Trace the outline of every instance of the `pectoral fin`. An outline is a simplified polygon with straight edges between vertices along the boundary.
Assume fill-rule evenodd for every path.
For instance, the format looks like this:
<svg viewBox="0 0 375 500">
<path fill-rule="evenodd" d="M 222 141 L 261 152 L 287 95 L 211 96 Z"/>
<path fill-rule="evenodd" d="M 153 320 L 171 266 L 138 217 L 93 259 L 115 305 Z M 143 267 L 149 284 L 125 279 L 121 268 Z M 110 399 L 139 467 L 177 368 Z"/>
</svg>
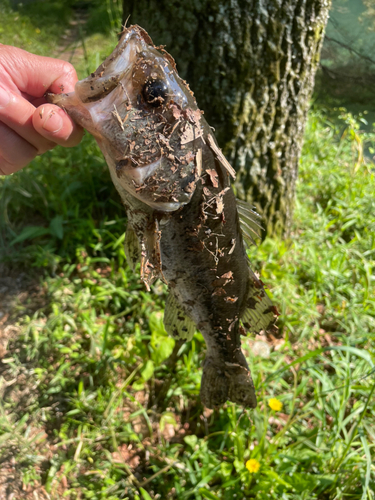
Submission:
<svg viewBox="0 0 375 500">
<path fill-rule="evenodd" d="M 191 340 L 195 332 L 196 328 L 194 323 L 186 314 L 172 292 L 170 292 L 166 302 L 164 317 L 164 325 L 167 332 L 169 334 L 175 338 L 182 339 L 187 341 Z"/>
<path fill-rule="evenodd" d="M 245 300 L 246 308 L 241 317 L 241 321 L 246 329 L 254 333 L 258 333 L 262 330 L 276 332 L 278 329 L 274 324 L 279 314 L 264 289 L 262 282 L 258 279 L 249 267 L 250 278 L 248 292 Z"/>
<path fill-rule="evenodd" d="M 256 244 L 254 237 L 261 238 L 261 230 L 263 229 L 260 223 L 261 216 L 259 214 L 252 210 L 248 203 L 241 200 L 237 199 L 237 208 L 239 216 L 240 225 L 244 239 L 248 246 L 252 244 Z"/>
</svg>

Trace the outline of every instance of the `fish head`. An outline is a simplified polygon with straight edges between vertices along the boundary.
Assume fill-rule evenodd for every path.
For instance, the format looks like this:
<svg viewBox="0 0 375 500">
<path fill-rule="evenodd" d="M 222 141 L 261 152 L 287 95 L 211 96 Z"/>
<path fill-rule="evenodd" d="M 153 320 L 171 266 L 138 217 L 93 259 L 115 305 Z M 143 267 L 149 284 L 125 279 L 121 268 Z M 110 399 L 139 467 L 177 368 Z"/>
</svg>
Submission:
<svg viewBox="0 0 375 500">
<path fill-rule="evenodd" d="M 115 50 L 90 76 L 76 83 L 75 92 L 59 95 L 49 94 L 48 100 L 66 110 L 73 120 L 90 132 L 95 138 L 107 161 L 113 182 L 123 198 L 131 194 L 154 209 L 167 212 L 174 211 L 189 202 L 194 192 L 197 181 L 200 177 L 203 137 L 208 126 L 187 84 L 178 76 L 173 58 L 162 48 L 155 48 L 149 35 L 140 26 L 131 26 L 125 29 Z"/>
</svg>

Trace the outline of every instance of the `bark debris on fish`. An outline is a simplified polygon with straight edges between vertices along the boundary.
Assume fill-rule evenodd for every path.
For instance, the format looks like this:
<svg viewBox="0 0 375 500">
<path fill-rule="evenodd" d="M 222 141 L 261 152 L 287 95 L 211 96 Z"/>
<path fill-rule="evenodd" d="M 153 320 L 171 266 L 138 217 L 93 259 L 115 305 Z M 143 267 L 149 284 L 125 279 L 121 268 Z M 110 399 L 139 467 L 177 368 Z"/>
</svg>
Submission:
<svg viewBox="0 0 375 500">
<path fill-rule="evenodd" d="M 219 406 L 229 400 L 253 409 L 257 405 L 253 381 L 241 345 L 241 334 L 246 330 L 256 333 L 273 328 L 277 312 L 259 280 L 250 269 L 243 239 L 252 239 L 252 233 L 258 234 L 259 218 L 245 204 L 236 200 L 230 184 L 230 177 L 236 174 L 218 147 L 211 129 L 203 117 L 187 84 L 178 76 L 173 58 L 162 48 L 156 49 L 146 31 L 137 25 L 124 29 L 118 45 L 110 56 L 87 78 L 76 83 L 74 93 L 49 96 L 49 101 L 61 106 L 78 123 L 94 136 L 106 159 L 112 179 L 123 201 L 128 217 L 125 245 L 128 260 L 133 269 L 137 262 L 141 262 L 141 276 L 147 287 L 158 277 L 168 285 L 169 295 L 166 304 L 164 320 L 166 331 L 176 338 L 189 340 L 198 327 L 208 345 L 201 385 L 201 400 L 209 409 Z"/>
</svg>

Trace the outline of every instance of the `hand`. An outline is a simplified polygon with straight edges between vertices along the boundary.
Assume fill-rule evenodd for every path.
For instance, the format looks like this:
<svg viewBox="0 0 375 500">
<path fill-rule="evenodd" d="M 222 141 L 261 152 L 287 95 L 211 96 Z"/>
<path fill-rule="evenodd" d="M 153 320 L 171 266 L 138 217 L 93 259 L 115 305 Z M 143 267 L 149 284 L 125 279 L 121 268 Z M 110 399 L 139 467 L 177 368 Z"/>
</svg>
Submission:
<svg viewBox="0 0 375 500">
<path fill-rule="evenodd" d="M 58 144 L 67 147 L 76 146 L 80 141 L 83 134 L 82 128 L 75 124 L 63 110 L 52 104 L 47 104 L 43 97 L 46 92 L 60 93 L 73 91 L 77 76 L 74 68 L 70 63 L 56 59 L 38 56 L 17 48 L 0 44 L 0 175 L 5 175 L 13 173 L 24 167 L 35 157 L 54 147 Z"/>
</svg>

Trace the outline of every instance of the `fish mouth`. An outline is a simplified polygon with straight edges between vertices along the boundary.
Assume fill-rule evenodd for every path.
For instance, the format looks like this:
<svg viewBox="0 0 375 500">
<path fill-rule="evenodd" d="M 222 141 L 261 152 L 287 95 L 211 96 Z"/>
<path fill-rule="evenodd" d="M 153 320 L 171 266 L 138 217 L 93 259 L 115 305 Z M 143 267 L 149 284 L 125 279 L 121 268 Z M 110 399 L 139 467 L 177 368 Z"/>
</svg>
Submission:
<svg viewBox="0 0 375 500">
<path fill-rule="evenodd" d="M 137 25 L 133 25 L 123 30 L 119 43 L 114 50 L 96 70 L 87 77 L 76 82 L 74 92 L 63 94 L 46 94 L 47 101 L 64 109 L 78 123 L 95 136 L 99 135 L 95 131 L 96 121 L 92 115 L 93 123 L 90 128 L 89 114 L 97 114 L 100 119 L 105 111 L 100 104 L 109 94 L 115 104 L 119 98 L 117 94 L 125 94 L 127 103 L 137 106 L 137 101 L 133 91 L 125 88 L 124 80 L 131 80 L 134 65 L 143 53 L 149 54 L 157 60 L 164 73 L 166 67 L 165 58 L 170 69 L 176 70 L 174 59 L 162 49 L 162 54 L 155 48 L 152 41 L 147 32 Z M 187 98 L 181 90 L 177 81 L 170 71 L 166 71 L 164 76 L 167 80 L 175 101 L 180 103 L 181 109 L 187 105 Z M 105 108 L 113 107 L 113 103 L 106 103 Z M 84 118 L 79 118 L 81 113 Z"/>
<path fill-rule="evenodd" d="M 137 57 L 138 54 L 147 44 L 145 40 L 145 32 L 139 26 L 131 26 L 129 29 L 125 29 L 118 45 L 113 52 L 91 75 L 84 79 L 77 82 L 75 86 L 75 93 L 83 103 L 88 103 L 97 101 L 104 98 L 116 88 L 124 77 L 130 70 Z M 148 39 L 152 42 L 148 36 Z"/>
<path fill-rule="evenodd" d="M 135 25 L 124 30 L 117 46 L 108 58 L 90 75 L 76 83 L 74 92 L 67 94 L 47 94 L 47 100 L 65 110 L 73 120 L 93 135 L 106 159 L 112 179 L 123 198 L 130 194 L 154 209 L 169 212 L 174 211 L 190 201 L 191 192 L 185 192 L 184 187 L 177 194 L 178 188 L 169 188 L 168 182 L 163 176 L 163 171 L 170 173 L 169 162 L 162 149 L 158 146 L 159 136 L 161 141 L 167 140 L 158 129 L 160 123 L 163 127 L 167 120 L 164 110 L 172 117 L 172 111 L 169 106 L 168 98 L 175 108 L 182 112 L 189 105 L 196 106 L 191 94 L 181 87 L 181 82 L 174 70 L 176 65 L 170 55 L 161 49 L 162 54 L 154 47 L 151 39 L 143 29 Z M 161 91 L 165 93 L 161 99 L 165 107 L 147 98 L 150 86 L 151 90 L 156 92 L 149 82 L 162 82 Z M 151 133 L 146 143 L 146 136 L 141 131 Z M 162 187 L 156 186 L 160 182 Z"/>
<path fill-rule="evenodd" d="M 121 84 L 121 80 L 131 71 L 132 65 L 136 60 L 139 53 L 147 48 L 148 44 L 152 44 L 152 40 L 144 30 L 138 26 L 134 25 L 124 29 L 119 43 L 110 56 L 89 76 L 76 82 L 74 92 L 63 94 L 47 94 L 46 98 L 48 102 L 55 104 L 63 108 L 70 114 L 73 107 L 77 107 L 78 104 L 88 104 L 97 102 L 107 96 Z M 77 114 L 72 111 L 75 116 L 73 117 L 77 122 L 81 124 Z M 87 129 L 87 122 L 82 124 Z"/>
</svg>

